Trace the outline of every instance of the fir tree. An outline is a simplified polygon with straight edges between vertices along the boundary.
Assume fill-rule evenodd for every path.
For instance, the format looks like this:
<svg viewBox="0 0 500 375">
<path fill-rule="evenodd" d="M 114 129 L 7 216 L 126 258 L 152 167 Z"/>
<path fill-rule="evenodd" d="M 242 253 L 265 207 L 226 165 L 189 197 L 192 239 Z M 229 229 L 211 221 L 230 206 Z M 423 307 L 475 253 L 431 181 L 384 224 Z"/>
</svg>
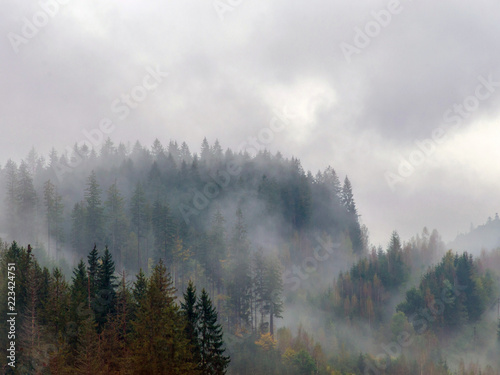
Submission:
<svg viewBox="0 0 500 375">
<path fill-rule="evenodd" d="M 199 322 L 198 326 L 199 334 L 200 362 L 199 367 L 203 375 L 217 375 L 226 373 L 226 369 L 230 361 L 229 357 L 224 355 L 225 349 L 224 350 L 222 327 L 217 321 L 217 313 L 206 291 L 203 288 L 198 306 L 199 314 Z"/>
<path fill-rule="evenodd" d="M 97 286 L 96 290 L 97 292 L 94 308 L 96 312 L 96 320 L 101 327 L 107 320 L 107 315 L 115 312 L 115 300 L 116 294 L 115 290 L 116 286 L 116 276 L 114 275 L 115 267 L 112 257 L 107 246 L 106 246 L 97 271 Z"/>
<path fill-rule="evenodd" d="M 281 297 L 283 291 L 283 287 L 281 267 L 278 259 L 269 259 L 265 269 L 263 302 L 265 311 L 269 314 L 270 324 L 270 332 L 272 336 L 274 333 L 274 318 L 282 318 L 282 313 L 284 309 L 283 303 Z"/>
<path fill-rule="evenodd" d="M 109 224 L 107 235 L 110 241 L 110 250 L 113 255 L 119 259 L 118 264 L 123 264 L 122 254 L 123 250 L 123 245 L 126 241 L 128 225 L 128 220 L 125 213 L 125 206 L 124 199 L 120 193 L 115 181 L 109 188 L 107 192 L 107 198 L 105 202 L 105 206 Z"/>
<path fill-rule="evenodd" d="M 147 278 L 141 268 L 136 276 L 136 281 L 134 282 L 133 291 L 133 296 L 136 303 L 139 306 L 142 302 L 146 295 L 147 289 Z"/>
<path fill-rule="evenodd" d="M 199 313 L 197 303 L 196 289 L 191 279 L 188 283 L 188 286 L 185 293 L 183 294 L 184 300 L 181 304 L 181 310 L 184 317 L 186 321 L 185 332 L 187 338 L 189 339 L 193 356 L 194 362 L 199 362 L 200 358 L 199 347 L 198 331 Z"/>
<path fill-rule="evenodd" d="M 101 190 L 97 182 L 96 174 L 93 170 L 88 179 L 87 186 L 85 190 L 86 216 L 86 238 L 88 242 L 95 242 L 100 243 L 103 238 L 103 222 L 104 224 L 103 208 L 101 200 Z"/>
<path fill-rule="evenodd" d="M 139 306 L 136 317 L 132 323 L 133 329 L 132 351 L 134 360 L 134 369 L 136 374 L 192 374 L 196 373 L 188 338 L 185 337 L 185 321 L 180 313 L 179 308 L 175 303 L 175 290 L 172 285 L 172 281 L 161 259 L 154 268 L 148 282 L 146 294 Z"/>
<path fill-rule="evenodd" d="M 146 197 L 141 184 L 137 183 L 135 190 L 131 199 L 130 204 L 131 222 L 137 236 L 137 267 L 141 269 L 141 240 L 146 236 L 146 232 L 148 225 L 148 207 Z"/>
<path fill-rule="evenodd" d="M 88 284 L 88 294 L 89 304 L 92 304 L 94 300 L 98 285 L 98 278 L 99 266 L 100 258 L 96 243 L 92 250 L 89 254 L 87 258 L 88 258 L 88 279 L 89 277 Z"/>
</svg>

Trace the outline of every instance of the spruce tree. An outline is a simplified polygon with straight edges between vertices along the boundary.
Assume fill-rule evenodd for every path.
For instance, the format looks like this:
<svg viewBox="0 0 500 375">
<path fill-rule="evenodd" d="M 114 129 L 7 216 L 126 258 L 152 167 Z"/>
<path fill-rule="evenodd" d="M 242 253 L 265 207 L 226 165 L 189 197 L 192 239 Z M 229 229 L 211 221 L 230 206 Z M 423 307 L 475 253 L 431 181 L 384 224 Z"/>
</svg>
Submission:
<svg viewBox="0 0 500 375">
<path fill-rule="evenodd" d="M 116 285 L 115 266 L 110 252 L 106 245 L 104 253 L 98 266 L 96 296 L 96 302 L 94 307 L 96 312 L 96 319 L 101 327 L 107 320 L 107 315 L 115 312 Z"/>
<path fill-rule="evenodd" d="M 16 163 L 9 159 L 6 164 L 2 172 L 6 190 L 4 198 L 4 216 L 7 232 L 14 238 L 18 237 L 19 226 L 17 225 L 18 221 L 17 189 L 18 181 L 18 172 Z"/>
<path fill-rule="evenodd" d="M 71 322 L 67 327 L 67 336 L 68 334 L 70 344 L 76 349 L 76 343 L 79 326 L 90 313 L 90 304 L 88 290 L 89 285 L 88 280 L 87 268 L 82 258 L 77 266 L 73 271 L 72 282 L 70 289 L 71 300 L 70 307 L 70 314 Z"/>
<path fill-rule="evenodd" d="M 122 253 L 123 249 L 128 233 L 128 220 L 125 213 L 125 206 L 124 199 L 120 193 L 115 181 L 109 188 L 107 192 L 107 198 L 105 202 L 106 216 L 107 214 L 109 225 L 107 231 L 107 237 L 110 242 L 110 250 L 113 255 L 118 258 L 118 264 L 123 264 Z"/>
<path fill-rule="evenodd" d="M 199 313 L 197 303 L 196 289 L 192 281 L 190 279 L 185 293 L 183 294 L 184 300 L 181 304 L 181 308 L 182 314 L 186 320 L 185 333 L 190 342 L 191 348 L 195 362 L 199 362 L 200 358 L 199 347 L 198 331 Z"/>
<path fill-rule="evenodd" d="M 89 254 L 87 258 L 88 258 L 88 279 L 89 277 L 88 284 L 88 294 L 89 304 L 92 304 L 94 300 L 98 285 L 98 278 L 99 266 L 100 258 L 96 243 L 92 250 Z"/>
<path fill-rule="evenodd" d="M 33 241 L 35 238 L 35 214 L 38 200 L 33 181 L 33 177 L 29 171 L 27 164 L 23 160 L 19 167 L 17 183 L 17 198 L 18 212 L 20 223 L 22 223 L 21 227 L 28 241 Z"/>
<path fill-rule="evenodd" d="M 132 352 L 134 364 L 134 374 L 196 374 L 196 365 L 193 360 L 188 338 L 184 335 L 185 322 L 175 301 L 175 289 L 172 285 L 172 281 L 161 259 L 154 268 L 148 282 L 146 294 L 139 306 L 136 317 L 132 323 L 133 328 L 132 337 Z"/>
<path fill-rule="evenodd" d="M 103 239 L 104 209 L 101 200 L 101 189 L 98 184 L 95 172 L 93 170 L 88 179 L 87 186 L 85 190 L 86 216 L 86 238 L 87 242 L 95 242 L 100 243 Z"/>
<path fill-rule="evenodd" d="M 268 259 L 265 269 L 264 296 L 263 295 L 264 304 L 264 308 L 269 315 L 270 323 L 270 332 L 272 336 L 274 333 L 274 318 L 282 318 L 282 313 L 284 309 L 282 298 L 281 296 L 283 292 L 283 286 L 281 266 L 278 259 Z"/>
<path fill-rule="evenodd" d="M 137 183 L 136 187 L 130 201 L 130 208 L 132 228 L 133 228 L 137 236 L 137 267 L 141 269 L 141 240 L 146 236 L 146 232 L 148 227 L 148 206 L 145 194 L 141 184 Z"/>
<path fill-rule="evenodd" d="M 351 241 L 354 254 L 360 254 L 363 250 L 363 242 L 361 228 L 359 222 L 359 217 L 356 206 L 354 201 L 351 183 L 346 175 L 344 182 L 342 190 L 341 200 L 343 205 L 347 212 L 348 216 L 348 231 Z"/>
<path fill-rule="evenodd" d="M 218 322 L 217 313 L 206 291 L 203 288 L 198 305 L 199 315 L 199 322 L 198 326 L 199 334 L 200 362 L 199 367 L 203 375 L 218 375 L 225 374 L 230 361 L 229 357 L 224 355 L 225 350 L 224 348 L 222 328 Z"/>
<path fill-rule="evenodd" d="M 133 291 L 133 296 L 137 306 L 141 305 L 144 298 L 145 298 L 147 290 L 147 279 L 142 269 L 141 268 L 136 276 L 136 281 L 134 282 Z"/>
<path fill-rule="evenodd" d="M 171 217 L 170 210 L 168 204 L 164 205 L 157 201 L 154 202 L 152 213 L 152 227 L 155 241 L 155 245 L 158 250 L 158 258 L 163 258 L 165 262 L 172 263 L 172 253 L 176 231 L 173 217 Z"/>
</svg>

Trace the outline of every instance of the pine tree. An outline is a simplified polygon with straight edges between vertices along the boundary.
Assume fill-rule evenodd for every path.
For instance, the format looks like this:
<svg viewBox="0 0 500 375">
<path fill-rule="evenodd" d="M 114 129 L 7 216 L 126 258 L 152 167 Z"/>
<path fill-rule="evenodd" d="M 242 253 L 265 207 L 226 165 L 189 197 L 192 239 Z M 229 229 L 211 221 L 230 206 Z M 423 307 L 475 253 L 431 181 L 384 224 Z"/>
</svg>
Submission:
<svg viewBox="0 0 500 375">
<path fill-rule="evenodd" d="M 100 264 L 98 264 L 96 289 L 97 293 L 94 307 L 96 315 L 96 320 L 100 327 L 107 321 L 107 315 L 114 313 L 116 300 L 116 276 L 114 275 L 115 267 L 112 257 L 107 246 L 106 245 Z"/>
<path fill-rule="evenodd" d="M 70 308 L 71 312 L 70 316 L 73 323 L 68 327 L 70 331 L 67 333 L 70 338 L 70 342 L 76 349 L 76 340 L 79 326 L 84 319 L 87 318 L 90 313 L 89 288 L 89 281 L 87 272 L 87 268 L 82 258 L 74 270 L 73 269 L 72 283 L 70 288 L 71 300 Z"/>
<path fill-rule="evenodd" d="M 204 251 L 201 255 L 201 262 L 205 269 L 208 276 L 212 282 L 212 286 L 217 286 L 217 291 L 219 294 L 222 284 L 222 267 L 221 262 L 226 259 L 227 255 L 226 235 L 224 226 L 225 220 L 219 209 L 218 208 L 212 220 L 212 221 Z M 214 294 L 213 287 L 212 288 L 212 294 Z"/>
<path fill-rule="evenodd" d="M 217 313 L 206 291 L 203 288 L 198 306 L 199 314 L 199 322 L 198 326 L 199 334 L 200 360 L 199 367 L 203 375 L 214 375 L 225 374 L 230 361 L 229 357 L 224 355 L 225 349 L 224 350 L 222 327 L 218 322 Z"/>
<path fill-rule="evenodd" d="M 39 363 L 41 343 L 41 330 L 39 322 L 39 306 L 40 302 L 38 297 L 40 277 L 39 266 L 31 253 L 27 252 L 24 256 L 26 259 L 25 265 L 22 269 L 26 273 L 27 277 L 26 283 L 23 285 L 26 291 L 27 296 L 25 305 L 18 305 L 22 312 L 22 317 L 20 330 L 19 351 L 23 353 L 20 359 L 22 369 L 28 373 L 32 373 L 39 369 L 41 364 Z"/>
<path fill-rule="evenodd" d="M 141 184 L 137 183 L 136 187 L 130 202 L 131 222 L 137 236 L 137 267 L 141 269 L 141 241 L 146 235 L 146 231 L 148 227 L 148 207 L 146 198 Z"/>
<path fill-rule="evenodd" d="M 18 222 L 18 210 L 17 197 L 18 177 L 17 164 L 10 159 L 7 162 L 3 172 L 4 174 L 5 188 L 6 186 L 5 196 L 4 200 L 5 204 L 4 208 L 5 222 L 7 226 L 7 232 L 14 238 L 18 238 L 18 233 L 19 229 Z"/>
<path fill-rule="evenodd" d="M 155 139 L 152 146 L 151 153 L 153 157 L 154 160 L 158 160 L 163 154 L 164 157 L 165 153 L 165 150 L 163 146 L 160 141 L 156 138 Z"/>
<path fill-rule="evenodd" d="M 359 218 L 353 196 L 351 183 L 346 175 L 344 182 L 341 199 L 343 205 L 347 212 L 348 216 L 348 228 L 349 236 L 351 240 L 352 246 L 354 253 L 359 254 L 363 251 L 363 242 L 361 228 L 359 222 Z"/>
<path fill-rule="evenodd" d="M 266 260 L 265 260 L 262 248 L 254 253 L 253 262 L 252 278 L 253 290 L 253 305 L 254 313 L 252 319 L 255 329 L 258 330 L 258 324 L 257 313 L 260 312 L 261 316 L 260 321 L 261 325 L 260 330 L 259 328 L 260 333 L 264 333 L 263 327 L 264 319 L 264 313 L 265 311 L 263 307 L 265 295 L 265 265 Z"/>
<path fill-rule="evenodd" d="M 92 306 L 94 301 L 98 286 L 98 278 L 99 266 L 100 258 L 96 243 L 94 246 L 92 250 L 89 254 L 87 258 L 88 258 L 88 293 L 89 305 Z"/>
<path fill-rule="evenodd" d="M 207 137 L 205 137 L 202 142 L 200 154 L 200 159 L 203 163 L 207 164 L 211 163 L 212 159 L 212 151 L 210 147 L 206 138 Z"/>
<path fill-rule="evenodd" d="M 55 239 L 56 259 L 58 259 L 60 242 L 62 242 L 63 238 L 62 224 L 63 220 L 63 213 L 64 207 L 62 201 L 62 196 L 58 194 L 55 185 L 49 180 L 44 183 L 44 202 L 46 210 L 47 232 L 47 238 L 48 244 L 47 249 L 50 255 L 51 243 L 51 239 Z"/>
<path fill-rule="evenodd" d="M 101 200 L 101 190 L 97 182 L 96 174 L 93 170 L 88 179 L 87 186 L 85 190 L 86 214 L 86 237 L 87 243 L 94 243 L 92 242 L 100 243 L 103 239 L 104 208 L 103 208 Z"/>
<path fill-rule="evenodd" d="M 264 308 L 269 315 L 270 321 L 270 332 L 272 336 L 274 333 L 274 318 L 282 318 L 282 313 L 284 309 L 282 300 L 283 286 L 281 266 L 278 259 L 269 259 L 265 269 L 264 286 L 264 293 L 263 298 L 264 304 Z"/>
<path fill-rule="evenodd" d="M 147 289 L 147 278 L 141 268 L 136 276 L 136 280 L 134 283 L 133 292 L 134 300 L 135 300 L 137 307 L 141 305 L 146 295 Z"/>
<path fill-rule="evenodd" d="M 172 285 L 172 281 L 166 270 L 162 260 L 155 266 L 149 279 L 145 297 L 141 301 L 136 317 L 132 323 L 133 328 L 132 339 L 132 351 L 134 362 L 134 374 L 194 374 L 196 365 L 193 361 L 188 338 L 185 337 L 185 321 L 180 313 L 179 308 L 175 303 L 175 290 Z"/>
<path fill-rule="evenodd" d="M 98 325 L 95 322 L 94 318 L 91 314 L 88 318 L 83 321 L 79 330 L 77 352 L 76 350 L 77 356 L 75 360 L 75 373 L 79 375 L 89 375 L 94 374 L 98 375 L 103 374 L 103 357 L 101 353 L 101 340 L 96 330 Z"/>
<path fill-rule="evenodd" d="M 181 304 L 181 308 L 182 314 L 186 320 L 185 333 L 186 336 L 189 340 L 191 346 L 191 350 L 193 354 L 193 360 L 198 363 L 200 360 L 199 346 L 198 331 L 199 313 L 197 303 L 196 289 L 191 279 L 188 283 L 188 286 L 185 293 L 183 294 L 184 300 Z"/>
<path fill-rule="evenodd" d="M 123 263 L 123 244 L 126 242 L 128 225 L 128 220 L 125 213 L 125 206 L 124 199 L 120 193 L 115 181 L 109 188 L 107 192 L 107 198 L 105 202 L 106 213 L 109 223 L 107 236 L 110 241 L 110 249 L 112 254 L 119 259 L 118 265 Z"/>
<path fill-rule="evenodd" d="M 251 291 L 252 283 L 249 262 L 250 245 L 247 237 L 246 226 L 243 219 L 242 211 L 238 207 L 237 214 L 237 218 L 230 244 L 231 254 L 230 252 L 231 262 L 229 269 L 229 276 L 227 279 L 227 290 L 229 298 L 229 304 L 232 311 L 232 315 L 231 320 L 236 330 L 244 329 L 249 322 Z"/>
<path fill-rule="evenodd" d="M 163 258 L 165 262 L 170 263 L 172 262 L 172 252 L 175 238 L 176 226 L 175 228 L 174 218 L 171 216 L 168 204 L 164 205 L 157 201 L 153 204 L 152 217 L 152 227 L 155 240 L 155 245 L 159 252 L 159 257 Z"/>
<path fill-rule="evenodd" d="M 49 289 L 49 293 L 46 304 L 46 311 L 47 317 L 46 319 L 48 327 L 56 338 L 64 330 L 69 319 L 70 293 L 68 285 L 60 269 L 56 267 L 53 270 Z"/>
<path fill-rule="evenodd" d="M 23 160 L 19 167 L 17 185 L 17 199 L 19 220 L 22 224 L 23 231 L 28 241 L 33 241 L 35 238 L 35 215 L 38 198 L 33 183 L 33 178 L 29 171 L 28 165 Z"/>
</svg>

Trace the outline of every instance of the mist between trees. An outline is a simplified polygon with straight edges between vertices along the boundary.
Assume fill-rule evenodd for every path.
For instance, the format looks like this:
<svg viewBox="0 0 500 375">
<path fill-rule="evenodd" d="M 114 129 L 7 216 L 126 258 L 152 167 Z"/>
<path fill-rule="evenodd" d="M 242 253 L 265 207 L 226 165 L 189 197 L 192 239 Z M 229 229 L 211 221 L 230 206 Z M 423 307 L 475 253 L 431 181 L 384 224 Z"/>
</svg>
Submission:
<svg viewBox="0 0 500 375">
<path fill-rule="evenodd" d="M 360 223 L 353 187 L 347 175 L 341 180 L 331 165 L 316 173 L 304 171 L 298 159 L 260 149 L 255 155 L 223 149 L 217 140 L 212 145 L 204 138 L 199 153 L 192 153 L 186 143 L 169 142 L 165 148 L 158 139 L 151 146 L 115 144 L 108 138 L 99 151 L 75 144 L 74 151 L 84 161 L 56 180 L 53 165 L 67 164 L 72 155 L 52 151 L 47 159 L 33 150 L 18 164 L 10 159 L 0 170 L 0 176 L 5 198 L 2 202 L 3 262 L 16 261 L 19 269 L 18 296 L 23 321 L 19 344 L 25 349 L 18 363 L 50 373 L 97 371 L 105 373 L 202 373 L 359 374 L 370 373 L 391 374 L 448 373 L 452 370 L 464 375 L 470 363 L 491 375 L 497 360 L 497 319 L 489 307 L 498 295 L 499 250 L 475 256 L 448 252 L 437 231 L 426 230 L 404 243 L 395 231 L 386 249 L 371 247 L 368 228 Z M 416 317 L 425 316 L 426 329 L 422 330 Z M 31 255 L 20 244 L 29 244 L 33 247 Z M 390 349 L 381 355 L 381 343 Z M 403 349 L 395 351 L 394 341 Z"/>
</svg>

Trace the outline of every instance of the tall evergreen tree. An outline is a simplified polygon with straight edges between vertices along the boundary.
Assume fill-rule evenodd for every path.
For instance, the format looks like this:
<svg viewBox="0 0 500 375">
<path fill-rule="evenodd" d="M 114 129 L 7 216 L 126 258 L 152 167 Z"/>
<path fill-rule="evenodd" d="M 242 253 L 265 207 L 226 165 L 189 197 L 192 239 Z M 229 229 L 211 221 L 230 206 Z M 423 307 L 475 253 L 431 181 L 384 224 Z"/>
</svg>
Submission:
<svg viewBox="0 0 500 375">
<path fill-rule="evenodd" d="M 354 253 L 359 254 L 363 251 L 363 242 L 361 228 L 359 222 L 359 217 L 355 203 L 352 191 L 352 186 L 347 176 L 346 176 L 343 184 L 341 199 L 342 203 L 348 214 L 348 231 Z"/>
<path fill-rule="evenodd" d="M 199 342 L 198 334 L 199 312 L 197 302 L 196 289 L 191 279 L 188 283 L 188 286 L 184 294 L 183 293 L 184 300 L 181 304 L 181 308 L 182 314 L 186 320 L 185 333 L 190 343 L 194 361 L 198 363 L 200 361 Z"/>
<path fill-rule="evenodd" d="M 190 349 L 189 341 L 185 336 L 185 321 L 180 313 L 179 308 L 175 303 L 175 290 L 172 285 L 172 281 L 166 270 L 161 258 L 154 268 L 148 282 L 146 296 L 142 299 L 134 321 L 132 322 L 133 330 L 132 352 L 134 360 L 134 374 L 196 374 L 196 367 Z"/>
<path fill-rule="evenodd" d="M 107 198 L 105 202 L 106 214 L 107 215 L 109 224 L 107 232 L 107 237 L 110 242 L 110 251 L 119 260 L 118 264 L 122 264 L 123 260 L 123 248 L 127 238 L 128 220 L 125 213 L 125 207 L 124 198 L 122 197 L 115 181 L 109 188 L 107 192 Z"/>
<path fill-rule="evenodd" d="M 142 269 L 141 268 L 136 276 L 136 279 L 133 286 L 133 296 L 137 306 L 141 305 L 144 298 L 145 298 L 147 290 L 147 279 Z"/>
<path fill-rule="evenodd" d="M 200 359 L 199 367 L 202 373 L 208 375 L 218 375 L 225 374 L 230 361 L 229 357 L 224 355 L 225 350 L 224 348 L 222 328 L 218 321 L 217 313 L 206 291 L 203 288 L 198 306 L 199 314 L 199 325 L 198 323 L 199 337 Z"/>
<path fill-rule="evenodd" d="M 265 311 L 269 314 L 270 324 L 270 331 L 271 335 L 274 335 L 274 318 L 282 318 L 282 314 L 284 310 L 284 306 L 282 300 L 283 286 L 281 266 L 278 259 L 274 258 L 275 259 L 268 259 L 265 269 L 263 302 Z"/>
<path fill-rule="evenodd" d="M 154 202 L 152 213 L 152 227 L 155 240 L 155 245 L 159 252 L 158 257 L 163 258 L 165 262 L 172 263 L 172 254 L 176 233 L 176 228 L 173 217 L 171 216 L 168 204 L 164 205 L 157 201 Z"/>
<path fill-rule="evenodd" d="M 19 225 L 17 225 L 18 221 L 18 206 L 17 202 L 18 172 L 16 163 L 9 159 L 7 162 L 3 172 L 5 181 L 4 216 L 5 223 L 8 233 L 14 238 L 18 238 Z"/>
<path fill-rule="evenodd" d="M 96 320 L 101 327 L 107 320 L 108 314 L 113 314 L 115 311 L 116 295 L 116 286 L 115 265 L 108 247 L 106 245 L 104 253 L 99 263 L 97 275 L 96 302 L 94 307 L 96 314 Z"/>
<path fill-rule="evenodd" d="M 50 255 L 51 247 L 51 239 L 55 240 L 56 258 L 58 258 L 59 252 L 59 246 L 63 239 L 62 223 L 63 221 L 63 213 L 64 207 L 62 201 L 62 196 L 58 194 L 55 185 L 49 180 L 44 183 L 44 202 L 46 210 L 47 236 L 48 245 L 47 248 Z"/>
<path fill-rule="evenodd" d="M 250 308 L 251 290 L 250 255 L 250 246 L 244 221 L 242 212 L 239 207 L 236 214 L 237 217 L 230 244 L 231 251 L 230 256 L 229 276 L 227 279 L 227 290 L 229 298 L 229 303 L 232 314 L 231 320 L 236 330 L 244 329 L 249 322 Z"/>
<path fill-rule="evenodd" d="M 86 315 L 82 312 L 86 311 L 90 312 L 89 306 L 90 304 L 88 297 L 89 280 L 88 279 L 87 268 L 85 263 L 82 258 L 77 266 L 73 271 L 72 282 L 70 290 L 71 294 L 71 317 L 77 326 L 82 319 L 82 315 Z M 75 332 L 77 327 L 73 327 Z"/>
<path fill-rule="evenodd" d="M 101 189 L 97 182 L 96 173 L 92 171 L 87 181 L 87 186 L 85 190 L 86 214 L 86 239 L 87 243 L 101 243 L 103 239 L 104 230 L 104 210 L 101 199 Z"/>
<path fill-rule="evenodd" d="M 137 256 L 138 268 L 141 268 L 141 240 L 146 236 L 146 232 L 148 227 L 148 206 L 147 202 L 146 197 L 141 184 L 137 183 L 136 187 L 130 202 L 130 206 L 131 220 L 132 226 L 137 236 Z"/>
<path fill-rule="evenodd" d="M 96 243 L 92 250 L 87 257 L 88 261 L 88 296 L 90 305 L 93 305 L 93 301 L 94 301 L 98 286 L 98 275 L 100 258 Z"/>
<path fill-rule="evenodd" d="M 37 196 L 33 182 L 33 177 L 30 172 L 27 164 L 23 160 L 19 167 L 17 185 L 17 196 L 19 220 L 22 225 L 23 231 L 26 237 L 29 242 L 34 241 L 36 233 L 35 222 L 35 214 L 37 206 Z"/>
</svg>

